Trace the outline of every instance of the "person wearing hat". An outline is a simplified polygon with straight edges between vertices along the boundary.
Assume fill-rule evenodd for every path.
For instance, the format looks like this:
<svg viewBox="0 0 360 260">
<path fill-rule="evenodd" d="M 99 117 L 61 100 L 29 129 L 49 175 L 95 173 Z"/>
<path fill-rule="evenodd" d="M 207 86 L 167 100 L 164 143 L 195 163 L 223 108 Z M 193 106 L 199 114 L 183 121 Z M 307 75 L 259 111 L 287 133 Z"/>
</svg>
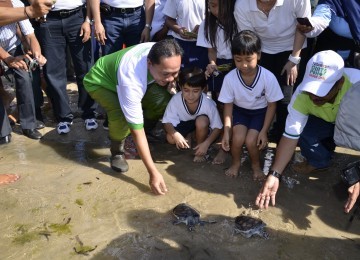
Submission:
<svg viewBox="0 0 360 260">
<path fill-rule="evenodd" d="M 330 50 L 326 50 L 315 54 L 308 62 L 303 80 L 292 97 L 291 101 L 288 107 L 288 113 L 285 130 L 278 146 L 274 162 L 268 175 L 267 179 L 256 198 L 256 204 L 261 208 L 267 208 L 271 200 L 272 205 L 275 205 L 275 199 L 282 173 L 289 162 L 298 143 L 301 150 L 301 154 L 305 157 L 306 162 L 302 164 L 301 170 L 308 173 L 315 170 L 323 169 L 329 167 L 335 147 L 333 139 L 335 122 L 340 103 L 346 92 L 352 87 L 354 83 L 360 81 L 360 70 L 349 68 L 344 68 L 344 62 L 340 55 L 335 52 Z M 358 183 L 349 188 L 349 198 L 345 206 L 345 212 L 349 212 L 353 206 L 359 194 L 360 184 Z"/>
</svg>

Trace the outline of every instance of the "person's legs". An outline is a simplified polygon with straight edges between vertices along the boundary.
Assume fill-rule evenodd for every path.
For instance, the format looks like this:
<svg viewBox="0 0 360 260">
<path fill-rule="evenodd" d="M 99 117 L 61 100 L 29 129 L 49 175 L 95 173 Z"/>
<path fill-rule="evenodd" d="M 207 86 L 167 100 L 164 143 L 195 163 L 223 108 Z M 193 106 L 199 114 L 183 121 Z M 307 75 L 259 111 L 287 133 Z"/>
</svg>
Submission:
<svg viewBox="0 0 360 260">
<path fill-rule="evenodd" d="M 118 97 L 116 92 L 111 91 L 104 88 L 100 88 L 96 90 L 89 93 L 91 97 L 103 107 L 107 113 L 108 117 L 109 125 L 109 136 L 111 143 L 111 166 L 115 171 L 126 172 L 128 169 L 128 165 L 125 159 L 125 149 L 124 147 L 125 143 L 125 139 L 130 133 L 129 127 L 124 115 L 120 107 Z"/>
<path fill-rule="evenodd" d="M 3 104 L 2 98 L 0 96 L 0 144 L 2 144 L 9 143 L 11 140 L 11 133 L 12 129 L 10 124 L 6 110 Z"/>
<path fill-rule="evenodd" d="M 230 177 L 237 177 L 239 174 L 239 172 L 241 164 L 241 160 L 242 148 L 245 141 L 245 139 L 247 132 L 247 127 L 243 125 L 235 125 L 232 129 L 231 148 L 232 162 L 230 168 L 225 171 L 225 175 L 229 176 Z"/>
<path fill-rule="evenodd" d="M 321 119 L 314 116 L 310 116 L 304 129 L 300 137 L 299 141 L 299 145 L 301 150 L 301 154 L 306 158 L 308 164 L 314 168 L 312 169 L 319 169 L 329 167 L 330 163 L 335 147 L 333 139 L 334 131 L 334 124 L 325 121 Z"/>
<path fill-rule="evenodd" d="M 205 115 L 200 115 L 202 116 L 198 116 L 195 121 L 195 128 L 196 144 L 198 145 L 204 142 L 206 139 L 209 133 L 209 127 L 210 123 L 209 118 Z M 202 155 L 200 156 L 195 155 L 193 161 L 196 162 L 202 162 L 206 161 L 206 157 Z"/>
<path fill-rule="evenodd" d="M 253 129 L 249 129 L 247 133 L 245 142 L 249 155 L 251 161 L 251 165 L 253 173 L 253 179 L 256 180 L 263 180 L 265 176 L 262 171 L 260 163 L 260 153 L 259 149 L 257 145 L 257 140 L 259 133 L 257 130 Z"/>
</svg>

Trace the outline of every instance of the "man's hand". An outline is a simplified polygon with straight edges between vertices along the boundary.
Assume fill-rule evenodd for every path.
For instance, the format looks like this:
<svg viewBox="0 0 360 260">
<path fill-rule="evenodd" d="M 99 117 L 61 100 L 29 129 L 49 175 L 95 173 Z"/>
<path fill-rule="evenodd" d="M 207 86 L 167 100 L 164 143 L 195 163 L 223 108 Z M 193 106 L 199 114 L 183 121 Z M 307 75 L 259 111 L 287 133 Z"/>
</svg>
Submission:
<svg viewBox="0 0 360 260">
<path fill-rule="evenodd" d="M 47 14 L 52 8 L 52 7 L 56 2 L 56 0 L 30 0 L 31 4 L 26 10 L 30 18 L 34 18 L 41 17 Z"/>
<path fill-rule="evenodd" d="M 290 61 L 288 61 L 283 68 L 281 72 L 281 74 L 282 76 L 285 71 L 287 74 L 287 85 L 294 86 L 295 83 L 298 75 L 297 65 L 293 63 Z"/>
<path fill-rule="evenodd" d="M 90 23 L 89 23 L 85 21 L 82 25 L 80 31 L 80 37 L 83 37 L 82 42 L 84 43 L 88 41 L 90 39 L 91 35 L 91 30 Z"/>
<path fill-rule="evenodd" d="M 164 194 L 168 191 L 164 180 L 162 175 L 158 172 L 154 173 L 156 174 L 149 175 L 151 176 L 149 182 L 152 192 L 157 195 L 166 195 Z"/>
<path fill-rule="evenodd" d="M 347 201 L 344 207 L 344 211 L 347 213 L 349 213 L 356 202 L 359 196 L 360 190 L 360 184 L 358 181 L 357 183 L 349 187 L 348 190 L 349 196 Z"/>
<path fill-rule="evenodd" d="M 261 190 L 256 198 L 255 204 L 261 209 L 263 209 L 263 208 L 267 209 L 270 201 L 270 199 L 273 206 L 275 206 L 275 198 L 279 185 L 279 180 L 277 177 L 273 176 L 268 176 L 268 177 Z"/>
<path fill-rule="evenodd" d="M 106 39 L 105 29 L 101 21 L 95 21 L 94 26 L 94 32 L 95 38 L 100 44 L 101 45 L 105 45 L 105 41 L 107 38 Z"/>
<path fill-rule="evenodd" d="M 22 55 L 18 56 L 15 57 L 11 56 L 10 56 L 2 60 L 8 65 L 9 69 L 10 68 L 23 70 L 28 71 L 28 67 L 25 61 L 23 60 L 26 58 L 30 60 L 31 60 L 31 57 L 28 55 Z"/>
</svg>

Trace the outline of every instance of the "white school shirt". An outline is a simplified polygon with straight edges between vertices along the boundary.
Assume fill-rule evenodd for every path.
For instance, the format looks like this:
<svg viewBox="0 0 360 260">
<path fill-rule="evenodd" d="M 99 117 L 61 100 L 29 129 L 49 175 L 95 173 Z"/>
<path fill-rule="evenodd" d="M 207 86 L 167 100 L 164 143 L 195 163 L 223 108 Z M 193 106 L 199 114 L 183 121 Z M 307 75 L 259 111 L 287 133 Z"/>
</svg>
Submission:
<svg viewBox="0 0 360 260">
<path fill-rule="evenodd" d="M 144 5 L 144 0 L 101 0 L 101 2 L 109 5 L 116 8 L 133 8 L 138 7 Z"/>
<path fill-rule="evenodd" d="M 182 92 L 180 91 L 172 97 L 166 108 L 162 121 L 162 123 L 171 123 L 175 127 L 182 121 L 186 121 L 195 120 L 198 116 L 203 115 L 207 115 L 210 121 L 210 128 L 213 129 L 217 128 L 218 129 L 222 129 L 223 125 L 218 111 L 215 102 L 211 99 L 204 93 L 200 96 L 199 103 L 197 109 L 194 114 L 190 113 L 186 104 L 182 96 Z"/>
<path fill-rule="evenodd" d="M 235 4 L 234 16 L 238 25 L 238 30 L 252 30 L 258 34 L 262 41 L 262 51 L 269 54 L 276 54 L 281 52 L 294 50 L 293 49 L 294 40 L 297 22 L 296 17 L 311 17 L 311 6 L 309 0 L 278 0 L 270 12 L 268 18 L 263 12 L 258 9 L 256 0 L 237 0 Z M 302 47 L 302 48 L 306 48 L 306 40 Z"/>
<path fill-rule="evenodd" d="M 182 27 L 185 27 L 188 31 L 192 31 L 196 25 L 200 25 L 205 18 L 205 1 L 201 0 L 167 0 L 163 10 L 163 13 L 171 18 L 176 19 L 177 24 Z M 180 39 L 186 41 L 196 41 L 196 39 L 184 39 L 178 34 L 171 30 L 171 35 L 175 38 Z"/>
<path fill-rule="evenodd" d="M 54 3 L 54 8 L 50 11 L 67 10 L 71 10 L 84 5 L 86 2 L 86 0 L 57 0 L 55 4 Z"/>
<path fill-rule="evenodd" d="M 275 102 L 280 100 L 284 97 L 278 82 L 276 78 L 273 73 L 263 67 L 258 65 L 258 69 L 257 73 L 253 82 L 250 86 L 246 85 L 241 76 L 240 71 L 236 68 L 232 70 L 225 76 L 218 100 L 224 103 L 232 103 L 237 106 L 243 108 L 252 110 L 259 109 L 267 107 L 268 102 Z"/>
<path fill-rule="evenodd" d="M 216 36 L 217 58 L 222 59 L 230 59 L 234 58 L 232 56 L 230 43 L 226 42 L 225 41 L 225 35 L 224 31 L 221 26 L 218 26 L 217 29 Z M 205 21 L 203 21 L 200 26 L 199 28 L 197 40 L 197 46 L 208 48 L 213 48 L 213 47 L 210 42 L 206 39 L 204 34 L 205 26 Z"/>
<path fill-rule="evenodd" d="M 147 57 L 150 50 L 155 43 L 153 42 L 146 42 L 135 46 L 124 54 L 120 61 L 117 73 L 118 83 L 116 87 L 120 106 L 128 123 L 137 124 L 143 124 L 143 114 L 141 102 L 147 89 L 148 83 L 147 74 L 148 76 Z"/>
</svg>

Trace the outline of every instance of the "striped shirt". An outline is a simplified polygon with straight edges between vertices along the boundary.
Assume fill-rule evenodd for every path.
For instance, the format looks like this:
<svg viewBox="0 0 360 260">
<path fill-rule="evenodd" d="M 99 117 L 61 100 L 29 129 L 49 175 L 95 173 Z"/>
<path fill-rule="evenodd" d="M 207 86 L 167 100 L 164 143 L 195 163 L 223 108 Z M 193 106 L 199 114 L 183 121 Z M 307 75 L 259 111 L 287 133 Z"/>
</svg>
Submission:
<svg viewBox="0 0 360 260">
<path fill-rule="evenodd" d="M 34 30 L 29 20 L 27 19 L 16 23 L 14 23 L 3 26 L 0 26 L 0 46 L 5 50 L 8 52 L 17 47 L 21 42 L 19 38 L 17 37 L 16 32 L 16 28 L 17 24 L 19 24 L 21 31 L 25 36 L 34 33 Z M 24 7 L 24 4 L 19 0 L 11 0 L 13 5 L 13 7 Z"/>
</svg>

